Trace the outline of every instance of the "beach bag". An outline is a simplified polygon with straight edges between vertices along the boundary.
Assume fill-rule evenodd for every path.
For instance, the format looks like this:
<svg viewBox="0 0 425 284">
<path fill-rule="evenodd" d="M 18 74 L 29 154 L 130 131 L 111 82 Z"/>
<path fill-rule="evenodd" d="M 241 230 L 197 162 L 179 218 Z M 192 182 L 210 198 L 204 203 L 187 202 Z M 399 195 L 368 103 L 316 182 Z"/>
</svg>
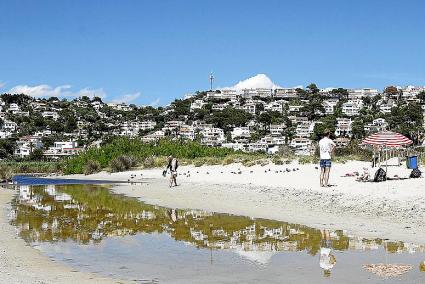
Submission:
<svg viewBox="0 0 425 284">
<path fill-rule="evenodd" d="M 421 176 L 421 171 L 418 169 L 413 169 L 410 175 L 410 178 L 420 178 Z"/>
<path fill-rule="evenodd" d="M 381 168 L 380 168 L 376 171 L 373 182 L 382 182 L 387 180 L 385 179 L 387 179 L 385 170 L 384 170 Z"/>
</svg>

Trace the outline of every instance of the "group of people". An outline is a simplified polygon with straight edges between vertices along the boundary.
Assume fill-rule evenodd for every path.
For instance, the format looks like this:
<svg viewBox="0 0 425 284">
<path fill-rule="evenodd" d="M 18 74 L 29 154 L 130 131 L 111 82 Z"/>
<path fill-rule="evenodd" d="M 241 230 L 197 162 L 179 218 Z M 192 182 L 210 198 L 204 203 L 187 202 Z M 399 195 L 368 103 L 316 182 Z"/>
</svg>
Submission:
<svg viewBox="0 0 425 284">
<path fill-rule="evenodd" d="M 323 138 L 319 141 L 320 157 L 320 166 L 321 170 L 320 175 L 320 187 L 326 187 L 330 186 L 329 183 L 329 178 L 331 166 L 331 160 L 336 147 L 336 144 L 330 138 L 330 133 L 329 129 L 326 129 L 323 134 Z M 166 176 L 167 172 L 170 171 L 170 180 L 169 187 L 177 186 L 177 175 L 178 161 L 174 156 L 169 156 L 167 166 L 165 170 L 163 171 L 163 175 Z"/>
</svg>

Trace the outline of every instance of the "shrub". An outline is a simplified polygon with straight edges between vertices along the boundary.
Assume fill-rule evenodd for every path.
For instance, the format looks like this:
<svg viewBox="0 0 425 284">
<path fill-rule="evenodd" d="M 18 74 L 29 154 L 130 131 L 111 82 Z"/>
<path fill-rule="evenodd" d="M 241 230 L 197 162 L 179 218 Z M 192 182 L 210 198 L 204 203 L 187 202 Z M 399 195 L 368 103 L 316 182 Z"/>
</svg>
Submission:
<svg viewBox="0 0 425 284">
<path fill-rule="evenodd" d="M 199 167 L 203 165 L 204 165 L 204 160 L 202 159 L 198 159 L 194 160 L 194 163 L 193 163 L 195 167 Z"/>
<path fill-rule="evenodd" d="M 101 171 L 101 166 L 99 162 L 91 160 L 89 160 L 86 164 L 84 168 L 84 174 L 87 175 L 93 174 Z"/>
<path fill-rule="evenodd" d="M 5 165 L 0 165 L 0 179 L 1 181 L 6 180 L 11 180 L 14 174 L 12 167 Z"/>
<path fill-rule="evenodd" d="M 144 168 L 153 168 L 155 165 L 155 158 L 151 156 L 144 158 L 143 164 L 142 162 Z"/>
<path fill-rule="evenodd" d="M 247 160 L 243 160 L 242 163 L 242 165 L 246 167 L 250 167 L 256 165 L 257 162 L 256 161 L 245 159 Z"/>
<path fill-rule="evenodd" d="M 307 155 L 303 156 L 300 156 L 298 160 L 299 163 L 302 164 L 309 164 L 318 163 L 319 160 L 318 157 L 311 155 Z"/>
<path fill-rule="evenodd" d="M 235 160 L 233 156 L 229 156 L 225 158 L 224 158 L 222 163 L 223 165 L 227 165 L 231 164 L 235 162 Z"/>
<path fill-rule="evenodd" d="M 128 170 L 133 167 L 137 165 L 136 159 L 134 157 L 125 155 L 121 155 L 114 159 L 110 162 L 110 168 L 112 172 L 119 172 Z"/>
<path fill-rule="evenodd" d="M 273 158 L 272 161 L 275 165 L 283 165 L 284 163 L 284 162 L 281 158 L 276 156 L 276 157 Z"/>
</svg>

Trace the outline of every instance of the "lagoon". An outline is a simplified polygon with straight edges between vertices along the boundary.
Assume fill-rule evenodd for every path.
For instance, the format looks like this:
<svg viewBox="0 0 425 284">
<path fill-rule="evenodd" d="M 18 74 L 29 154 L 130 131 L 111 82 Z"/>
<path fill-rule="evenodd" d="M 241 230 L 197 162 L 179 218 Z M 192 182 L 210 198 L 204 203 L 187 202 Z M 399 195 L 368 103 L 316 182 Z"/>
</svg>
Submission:
<svg viewBox="0 0 425 284">
<path fill-rule="evenodd" d="M 111 185 L 75 184 L 51 184 L 47 185 L 17 185 L 18 193 L 12 201 L 11 223 L 17 228 L 20 237 L 53 260 L 63 262 L 77 270 L 97 273 L 109 277 L 129 279 L 144 283 L 240 283 L 305 283 L 313 281 L 317 283 L 357 283 L 361 282 L 382 283 L 382 279 L 361 268 L 366 263 L 400 263 L 412 265 L 412 270 L 397 278 L 385 279 L 385 283 L 425 283 L 425 274 L 419 266 L 425 259 L 425 245 L 390 241 L 383 239 L 370 239 L 349 235 L 343 230 L 324 231 L 297 224 L 182 208 L 169 208 L 151 205 L 135 199 L 111 193 Z M 336 261 L 329 270 L 324 271 L 320 266 L 320 251 L 327 247 Z"/>
</svg>

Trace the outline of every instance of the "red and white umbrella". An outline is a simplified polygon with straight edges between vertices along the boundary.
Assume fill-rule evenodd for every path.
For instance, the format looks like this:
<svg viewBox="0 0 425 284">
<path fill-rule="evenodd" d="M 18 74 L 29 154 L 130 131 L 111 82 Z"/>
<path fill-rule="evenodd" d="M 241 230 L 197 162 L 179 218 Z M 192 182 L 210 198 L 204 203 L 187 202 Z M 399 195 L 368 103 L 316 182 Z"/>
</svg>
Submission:
<svg viewBox="0 0 425 284">
<path fill-rule="evenodd" d="M 362 141 L 362 144 L 367 145 L 377 146 L 381 146 L 393 148 L 396 148 L 409 145 L 413 143 L 413 141 L 403 135 L 399 133 L 388 131 L 382 131 L 384 132 L 379 132 L 371 135 L 366 138 Z"/>
<path fill-rule="evenodd" d="M 403 135 L 399 133 L 388 131 L 383 131 L 371 135 L 365 138 L 362 142 L 363 145 L 369 145 L 383 147 L 387 150 L 390 148 L 399 148 L 403 146 L 412 145 L 413 141 Z M 388 172 L 388 151 L 385 151 L 386 159 L 385 158 L 386 164 L 386 168 Z M 380 162 L 380 157 L 379 160 Z"/>
</svg>

